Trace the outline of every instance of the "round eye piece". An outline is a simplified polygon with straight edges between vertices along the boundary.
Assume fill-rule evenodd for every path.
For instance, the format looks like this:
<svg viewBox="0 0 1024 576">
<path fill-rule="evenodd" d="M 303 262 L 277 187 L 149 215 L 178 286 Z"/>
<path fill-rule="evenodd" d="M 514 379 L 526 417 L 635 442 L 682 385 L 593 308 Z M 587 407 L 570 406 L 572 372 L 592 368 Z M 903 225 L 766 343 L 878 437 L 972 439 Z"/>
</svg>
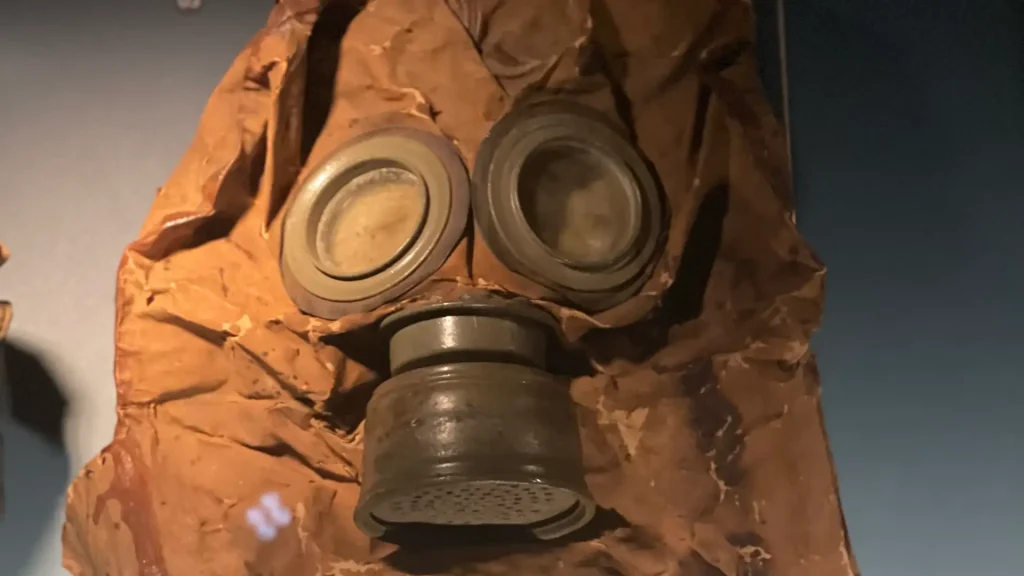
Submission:
<svg viewBox="0 0 1024 576">
<path fill-rule="evenodd" d="M 570 141 L 539 146 L 525 158 L 518 176 L 518 201 L 528 226 L 554 256 L 567 265 L 579 268 L 599 268 L 611 265 L 625 255 L 638 238 L 640 222 L 641 199 L 635 183 L 628 174 L 614 169 L 614 163 L 597 152 Z"/>
<path fill-rule="evenodd" d="M 664 208 L 655 175 L 632 143 L 596 111 L 566 103 L 549 102 L 524 106 L 503 117 L 492 128 L 477 154 L 473 177 L 473 213 L 483 243 L 507 268 L 550 288 L 589 312 L 607 309 L 633 296 L 649 278 L 662 243 Z"/>
<path fill-rule="evenodd" d="M 451 142 L 438 135 L 410 128 L 385 128 L 352 139 L 311 169 L 295 190 L 284 218 L 280 263 L 284 287 L 298 307 L 306 313 L 328 319 L 368 311 L 398 299 L 436 272 L 463 238 L 469 216 L 470 195 L 468 175 L 458 151 Z"/>
<path fill-rule="evenodd" d="M 428 197 L 423 183 L 418 176 L 400 167 L 380 167 L 365 172 L 345 183 L 323 210 L 316 232 L 316 251 L 319 268 L 333 277 L 350 279 L 363 277 L 380 271 L 395 261 L 412 245 L 422 228 L 426 216 Z"/>
</svg>

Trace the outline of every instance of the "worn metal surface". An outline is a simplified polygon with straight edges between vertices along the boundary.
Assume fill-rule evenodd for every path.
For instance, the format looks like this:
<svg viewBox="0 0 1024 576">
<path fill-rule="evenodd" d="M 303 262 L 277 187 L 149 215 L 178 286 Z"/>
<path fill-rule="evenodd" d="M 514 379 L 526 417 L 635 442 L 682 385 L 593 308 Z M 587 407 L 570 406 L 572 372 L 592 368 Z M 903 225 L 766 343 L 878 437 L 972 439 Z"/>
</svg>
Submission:
<svg viewBox="0 0 1024 576">
<path fill-rule="evenodd" d="M 415 369 L 388 380 L 377 389 L 367 409 L 362 490 L 355 514 L 356 523 L 365 533 L 380 536 L 396 523 L 525 525 L 541 539 L 558 537 L 585 524 L 595 511 L 582 476 L 581 451 L 574 406 L 565 383 L 536 368 L 506 363 L 456 363 Z"/>
<path fill-rule="evenodd" d="M 302 310 L 319 317 L 335 318 L 348 313 L 367 311 L 395 299 L 423 281 L 444 262 L 465 231 L 469 207 L 468 178 L 463 164 L 449 142 L 436 135 L 410 128 L 395 128 L 374 131 L 352 140 L 332 154 L 302 182 L 287 213 L 282 236 L 281 267 L 286 289 Z M 360 222 L 338 222 L 344 219 Z"/>
<path fill-rule="evenodd" d="M 468 316 L 445 316 L 414 324 L 396 333 L 390 342 L 390 364 L 392 372 L 399 372 L 424 363 L 435 363 L 434 359 L 445 358 L 451 361 L 458 361 L 462 358 L 485 356 L 505 359 L 510 362 L 530 365 L 543 368 L 546 350 L 546 341 L 543 328 L 503 318 Z"/>
<path fill-rule="evenodd" d="M 395 314 L 382 323 L 383 332 L 390 337 L 390 360 L 393 377 L 375 391 L 366 411 L 363 489 L 355 515 L 357 525 L 370 535 L 383 536 L 390 527 L 406 524 L 458 525 L 507 525 L 523 527 L 539 539 L 553 538 L 575 530 L 587 522 L 595 511 L 583 478 L 581 447 L 573 402 L 566 382 L 545 371 L 546 353 L 556 335 L 554 318 L 524 301 L 485 296 L 421 306 Z"/>
<path fill-rule="evenodd" d="M 382 323 L 382 329 L 389 337 L 389 355 L 391 372 L 396 373 L 418 366 L 466 360 L 511 362 L 544 369 L 549 345 L 559 340 L 558 325 L 551 315 L 521 299 L 510 299 L 478 295 L 474 297 L 410 308 L 387 317 Z"/>
<path fill-rule="evenodd" d="M 548 102 L 515 109 L 494 126 L 481 146 L 474 169 L 473 207 L 475 219 L 485 243 L 509 268 L 562 292 L 567 298 L 592 311 L 607 308 L 632 296 L 644 281 L 659 244 L 663 226 L 662 200 L 654 177 L 637 150 L 600 115 L 584 107 L 561 102 Z"/>
</svg>

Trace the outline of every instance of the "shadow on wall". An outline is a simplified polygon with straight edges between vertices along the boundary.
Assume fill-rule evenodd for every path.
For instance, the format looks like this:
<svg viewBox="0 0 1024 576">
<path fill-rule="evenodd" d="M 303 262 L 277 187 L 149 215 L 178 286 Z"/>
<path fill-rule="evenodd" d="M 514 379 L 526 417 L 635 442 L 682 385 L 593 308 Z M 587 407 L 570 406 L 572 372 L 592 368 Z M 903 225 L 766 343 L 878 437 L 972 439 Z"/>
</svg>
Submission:
<svg viewBox="0 0 1024 576">
<path fill-rule="evenodd" d="M 2 442 L 0 449 L 0 485 L 3 489 L 0 523 L 0 553 L 4 573 L 19 574 L 30 564 L 51 524 L 60 520 L 54 513 L 61 509 L 69 472 L 69 459 L 62 442 L 62 427 L 67 403 L 52 373 L 38 355 L 18 342 L 0 343 L 0 368 L 5 368 L 6 372 L 0 372 L 0 383 L 3 389 L 0 399 L 3 410 Z"/>
</svg>

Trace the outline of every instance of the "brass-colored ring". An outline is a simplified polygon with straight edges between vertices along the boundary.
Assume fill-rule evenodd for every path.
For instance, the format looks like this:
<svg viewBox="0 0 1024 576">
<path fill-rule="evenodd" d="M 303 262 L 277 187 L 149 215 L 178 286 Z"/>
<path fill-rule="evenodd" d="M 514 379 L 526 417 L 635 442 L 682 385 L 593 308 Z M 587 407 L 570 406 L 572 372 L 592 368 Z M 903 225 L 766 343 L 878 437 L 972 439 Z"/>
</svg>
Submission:
<svg viewBox="0 0 1024 576">
<path fill-rule="evenodd" d="M 481 147 L 474 170 L 473 211 L 481 234 L 488 247 L 511 269 L 563 293 L 566 297 L 587 309 L 606 309 L 632 296 L 644 282 L 662 239 L 663 203 L 654 175 L 634 147 L 594 111 L 564 103 L 546 103 L 523 108 L 508 115 L 495 125 Z M 587 263 L 573 262 L 554 252 L 542 241 L 526 219 L 521 203 L 520 171 L 533 154 L 550 146 L 567 146 L 586 151 L 602 160 L 602 167 L 617 178 L 629 207 L 624 216 L 629 233 L 627 241 L 605 260 Z"/>
<path fill-rule="evenodd" d="M 281 266 L 285 288 L 301 310 L 317 316 L 332 319 L 346 314 L 367 311 L 397 298 L 424 280 L 441 266 L 464 233 L 469 211 L 469 183 L 461 158 L 451 143 L 439 136 L 410 128 L 390 128 L 369 133 L 346 144 L 310 173 L 295 192 L 296 196 L 285 217 L 282 236 Z M 421 182 L 427 196 L 425 213 L 414 235 L 383 267 L 368 274 L 344 277 L 332 273 L 317 254 L 316 235 L 320 225 L 320 216 L 327 205 L 354 177 L 379 168 L 396 168 L 413 175 Z"/>
</svg>

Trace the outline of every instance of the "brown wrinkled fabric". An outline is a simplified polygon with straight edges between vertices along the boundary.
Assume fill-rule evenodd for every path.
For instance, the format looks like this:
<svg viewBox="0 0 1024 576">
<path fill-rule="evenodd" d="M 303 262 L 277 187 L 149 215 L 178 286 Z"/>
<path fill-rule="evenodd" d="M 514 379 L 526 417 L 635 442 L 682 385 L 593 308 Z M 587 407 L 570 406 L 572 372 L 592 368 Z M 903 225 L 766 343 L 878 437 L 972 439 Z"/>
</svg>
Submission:
<svg viewBox="0 0 1024 576">
<path fill-rule="evenodd" d="M 8 331 L 12 317 L 12 307 L 10 303 L 5 301 L 0 300 L 0 342 L 5 337 Z M 3 266 L 9 258 L 9 252 L 3 244 L 0 244 L 0 266 Z"/>
<path fill-rule="evenodd" d="M 0 393 L 5 393 L 6 390 L 3 342 L 8 332 L 13 315 L 12 307 L 10 303 L 0 299 Z M 2 435 L 0 435 L 0 518 L 3 518 L 5 507 L 5 493 L 3 483 L 3 466 L 4 448 Z M 4 265 L 9 258 L 9 252 L 3 244 L 0 244 L 0 268 Z"/>
<path fill-rule="evenodd" d="M 157 198 L 138 239 L 126 249 L 118 275 L 116 350 L 117 424 L 114 441 L 81 472 L 68 491 L 64 565 L 75 575 L 322 575 L 473 574 L 845 576 L 857 573 L 846 536 L 820 411 L 818 378 L 808 339 L 820 320 L 824 270 L 793 226 L 783 134 L 761 93 L 751 46 L 753 25 L 750 4 L 737 0 L 575 0 L 377 0 L 369 3 L 281 0 L 212 95 L 191 148 Z M 367 539 L 352 523 L 362 457 L 361 414 L 378 371 L 380 351 L 366 343 L 373 321 L 406 302 L 329 322 L 301 314 L 283 290 L 277 263 L 281 217 L 296 180 L 351 137 L 381 125 L 406 124 L 439 133 L 456 143 L 468 167 L 491 125 L 519 103 L 552 96 L 586 103 L 626 129 L 658 173 L 671 215 L 664 251 L 640 294 L 611 310 L 589 316 L 562 305 L 557 294 L 506 269 L 471 233 L 430 280 L 408 294 L 406 300 L 449 297 L 474 289 L 518 293 L 547 303 L 591 366 L 570 383 L 579 411 L 588 484 L 602 510 L 584 532 L 553 543 L 400 548 Z M 244 518 L 247 509 L 273 490 L 295 515 L 272 542 L 260 542 Z"/>
</svg>

